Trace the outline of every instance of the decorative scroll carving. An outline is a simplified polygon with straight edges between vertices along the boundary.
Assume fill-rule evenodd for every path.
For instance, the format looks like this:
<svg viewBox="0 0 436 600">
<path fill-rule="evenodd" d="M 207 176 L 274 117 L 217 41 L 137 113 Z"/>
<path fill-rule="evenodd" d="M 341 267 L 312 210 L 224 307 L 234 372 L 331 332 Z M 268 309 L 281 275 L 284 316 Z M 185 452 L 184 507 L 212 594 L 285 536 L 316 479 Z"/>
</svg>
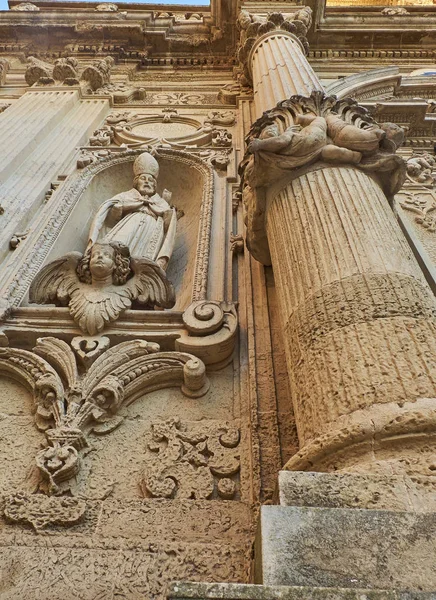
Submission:
<svg viewBox="0 0 436 600">
<path fill-rule="evenodd" d="M 49 495 L 57 495 L 70 488 L 70 479 L 78 475 L 80 468 L 79 452 L 88 446 L 88 435 L 93 431 L 99 434 L 108 433 L 119 426 L 123 419 L 116 414 L 123 402 L 129 402 L 150 390 L 178 385 L 186 395 L 197 397 L 204 394 L 208 388 L 204 364 L 192 355 L 176 352 L 159 352 L 158 344 L 137 340 L 124 342 L 105 352 L 95 360 L 84 374 L 80 374 L 73 351 L 64 341 L 48 337 L 39 339 L 33 352 L 10 348 L 0 348 L 0 370 L 22 382 L 33 391 L 36 407 L 35 421 L 38 428 L 45 432 L 48 445 L 38 453 L 35 460 L 42 479 L 40 489 Z"/>
<path fill-rule="evenodd" d="M 392 17 L 399 16 L 405 16 L 409 15 L 409 11 L 407 11 L 407 9 L 403 7 L 385 7 L 380 13 L 384 16 Z"/>
<path fill-rule="evenodd" d="M 200 105 L 205 103 L 205 96 L 202 94 L 191 94 L 180 92 L 172 92 L 170 93 L 156 93 L 149 97 L 148 101 L 152 104 L 183 105 Z"/>
<path fill-rule="evenodd" d="M 377 124 L 365 109 L 351 99 L 338 100 L 335 96 L 328 97 L 321 92 L 316 91 L 308 98 L 297 95 L 279 103 L 276 108 L 266 112 L 253 126 L 247 138 L 248 150 L 240 168 L 243 180 L 242 188 L 247 228 L 247 245 L 257 259 L 265 264 L 270 264 L 269 251 L 264 228 L 265 202 L 265 186 L 272 184 L 304 167 L 308 168 L 320 161 L 329 164 L 351 164 L 362 170 L 376 174 L 386 194 L 390 196 L 397 192 L 404 183 L 406 172 L 404 160 L 394 152 L 403 141 L 405 132 L 398 125 L 391 123 Z"/>
<path fill-rule="evenodd" d="M 10 64 L 8 60 L 4 58 L 0 58 L 0 86 L 4 84 L 6 80 L 6 76 L 9 69 L 10 68 Z M 0 112 L 2 112 L 1 108 Z"/>
<path fill-rule="evenodd" d="M 219 111 L 215 110 L 210 112 L 204 122 L 205 124 L 209 123 L 212 125 L 228 126 L 229 127 L 234 125 L 236 120 L 234 112 L 228 110 L 224 111 Z"/>
<path fill-rule="evenodd" d="M 399 203 L 402 208 L 415 214 L 415 222 L 431 233 L 436 232 L 436 194 L 431 190 L 402 190 L 400 194 L 397 196 Z"/>
<path fill-rule="evenodd" d="M 436 159 L 428 153 L 424 153 L 422 154 L 413 156 L 407 160 L 406 164 L 407 174 L 407 178 L 410 182 L 427 186 L 433 186 L 436 181 L 436 177 L 433 173 L 433 170 L 436 170 Z"/>
<path fill-rule="evenodd" d="M 110 71 L 115 61 L 112 57 L 108 56 L 100 60 L 96 61 L 90 66 L 85 69 L 81 75 L 81 79 L 87 82 L 93 91 L 97 90 L 110 82 Z"/>
<path fill-rule="evenodd" d="M 232 355 L 236 338 L 237 318 L 235 307 L 230 303 L 201 300 L 192 303 L 183 314 L 183 319 L 185 326 L 189 333 L 180 336 L 176 341 L 177 349 L 191 352 L 200 357 L 205 364 L 214 364 L 216 369 L 228 363 Z"/>
<path fill-rule="evenodd" d="M 152 440 L 148 445 L 149 451 L 141 487 L 145 496 L 184 499 L 200 499 L 215 498 L 232 499 L 238 490 L 235 478 L 240 469 L 240 457 L 238 447 L 240 440 L 239 430 L 228 425 L 182 424 L 179 419 L 172 419 L 168 421 L 152 424 Z"/>
<path fill-rule="evenodd" d="M 116 4 L 110 3 L 101 3 L 103 4 L 99 4 L 95 7 L 95 11 L 100 12 L 118 12 L 118 7 Z"/>
<path fill-rule="evenodd" d="M 90 138 L 89 143 L 90 146 L 109 146 L 113 140 L 114 136 L 113 128 L 109 127 L 104 127 L 93 132 L 93 134 Z"/>
<path fill-rule="evenodd" d="M 116 320 L 124 310 L 131 307 L 134 301 L 148 308 L 156 306 L 171 308 L 175 302 L 174 291 L 164 272 L 173 250 L 177 222 L 176 209 L 167 204 L 172 195 L 165 189 L 163 199 L 156 192 L 159 165 L 150 153 L 142 153 L 134 162 L 134 188 L 104 202 L 98 211 L 91 225 L 88 246 L 84 254 L 72 252 L 50 263 L 42 269 L 31 285 L 29 293 L 30 301 L 37 303 L 50 303 L 54 301 L 61 305 L 68 305 L 71 315 L 85 333 L 92 335 L 99 333 L 107 324 Z"/>
<path fill-rule="evenodd" d="M 5 518 L 13 523 L 23 523 L 32 525 L 37 532 L 50 525 L 55 525 L 70 526 L 79 522 L 83 518 L 86 508 L 86 504 L 84 500 L 65 497 L 50 497 L 40 494 L 32 494 L 18 493 L 6 498 L 4 512 Z"/>
<path fill-rule="evenodd" d="M 251 77 L 248 66 L 248 59 L 250 52 L 258 38 L 267 33 L 272 31 L 281 30 L 294 34 L 298 39 L 302 45 L 306 53 L 308 54 L 309 48 L 306 36 L 312 22 L 312 10 L 308 7 L 304 7 L 296 12 L 288 14 L 276 12 L 270 13 L 265 17 L 256 14 L 252 14 L 245 10 L 241 10 L 239 14 L 237 23 L 240 31 L 240 43 L 238 53 L 238 58 L 243 70 L 246 82 L 251 82 Z"/>
<path fill-rule="evenodd" d="M 20 3 L 20 4 L 11 8 L 10 10 L 15 11 L 35 12 L 40 11 L 39 7 L 33 4 L 28 2 L 23 2 L 25 3 Z"/>
</svg>

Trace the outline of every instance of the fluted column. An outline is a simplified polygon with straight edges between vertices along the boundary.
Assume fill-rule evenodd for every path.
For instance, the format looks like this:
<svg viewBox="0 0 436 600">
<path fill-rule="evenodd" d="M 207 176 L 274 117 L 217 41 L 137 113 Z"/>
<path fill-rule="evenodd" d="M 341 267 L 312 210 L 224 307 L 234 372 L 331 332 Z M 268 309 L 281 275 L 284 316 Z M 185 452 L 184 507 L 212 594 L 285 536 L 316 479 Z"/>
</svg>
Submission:
<svg viewBox="0 0 436 600">
<path fill-rule="evenodd" d="M 385 194 L 393 194 L 401 187 L 404 176 L 404 163 L 394 153 L 404 134 L 395 124 L 381 129 L 361 107 L 349 100 L 339 101 L 325 95 L 304 54 L 304 37 L 283 29 L 293 27 L 276 15 L 259 25 L 253 16 L 240 19 L 247 38 L 241 52 L 253 83 L 256 113 L 260 117 L 250 130 L 248 151 L 244 161 L 243 193 L 247 227 L 247 244 L 255 259 L 273 266 L 300 446 L 300 452 L 287 463 L 286 469 L 330 471 L 340 470 L 385 473 L 434 474 L 436 434 L 436 301 L 395 219 Z M 261 34 L 250 41 L 251 32 Z"/>
<path fill-rule="evenodd" d="M 303 174 L 268 201 L 266 228 L 277 287 L 301 452 L 288 463 L 288 468 L 323 470 L 364 470 L 387 473 L 405 471 L 425 474 L 430 466 L 432 433 L 436 413 L 436 390 L 436 346 L 435 301 L 378 185 L 372 178 L 352 167 L 328 167 Z"/>
<path fill-rule="evenodd" d="M 268 33 L 258 39 L 249 56 L 249 64 L 252 76 L 256 116 L 260 117 L 263 112 L 273 107 L 280 101 L 296 94 L 306 95 L 313 90 L 322 90 L 322 86 L 305 56 L 302 44 L 294 34 L 285 31 L 277 30 Z"/>
</svg>

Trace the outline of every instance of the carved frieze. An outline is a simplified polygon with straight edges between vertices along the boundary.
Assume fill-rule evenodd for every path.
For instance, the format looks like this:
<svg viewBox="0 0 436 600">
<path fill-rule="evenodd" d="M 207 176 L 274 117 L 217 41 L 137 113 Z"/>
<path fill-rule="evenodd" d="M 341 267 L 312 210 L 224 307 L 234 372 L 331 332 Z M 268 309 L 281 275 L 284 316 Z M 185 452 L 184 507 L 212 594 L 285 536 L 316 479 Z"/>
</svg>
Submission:
<svg viewBox="0 0 436 600">
<path fill-rule="evenodd" d="M 148 444 L 148 453 L 141 487 L 145 496 L 161 498 L 196 499 L 220 498 L 228 500 L 234 498 L 238 489 L 237 475 L 240 469 L 240 453 L 239 449 L 240 433 L 238 429 L 228 424 L 181 423 L 179 419 L 172 419 L 168 421 L 153 424 L 151 440 Z"/>
</svg>

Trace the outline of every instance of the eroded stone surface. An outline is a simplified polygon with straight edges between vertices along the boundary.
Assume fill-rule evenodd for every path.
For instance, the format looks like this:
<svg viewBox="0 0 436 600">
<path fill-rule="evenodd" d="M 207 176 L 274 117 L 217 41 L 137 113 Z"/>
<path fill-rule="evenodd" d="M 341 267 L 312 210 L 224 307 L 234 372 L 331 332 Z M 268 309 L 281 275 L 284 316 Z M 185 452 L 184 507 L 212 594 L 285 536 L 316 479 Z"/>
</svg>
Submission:
<svg viewBox="0 0 436 600">
<path fill-rule="evenodd" d="M 169 586 L 167 600 L 282 600 L 434 600 L 436 594 L 420 592 L 416 593 L 381 590 L 310 587 L 298 587 L 233 584 L 220 584 L 175 582 Z"/>
<path fill-rule="evenodd" d="M 346 473 L 342 474 L 281 471 L 279 475 L 279 501 L 281 506 L 298 506 L 332 508 L 354 508 L 378 510 L 384 509 L 398 511 L 436 512 L 436 477 L 412 477 L 397 475 L 388 476 L 365 474 Z"/>
<path fill-rule="evenodd" d="M 383 589 L 398 589 L 430 592 L 436 590 L 436 573 L 434 565 L 436 522 L 435 513 L 425 514 L 373 510 L 264 506 L 261 510 L 257 547 L 257 575 L 266 585 L 310 585 L 332 587 Z"/>
</svg>

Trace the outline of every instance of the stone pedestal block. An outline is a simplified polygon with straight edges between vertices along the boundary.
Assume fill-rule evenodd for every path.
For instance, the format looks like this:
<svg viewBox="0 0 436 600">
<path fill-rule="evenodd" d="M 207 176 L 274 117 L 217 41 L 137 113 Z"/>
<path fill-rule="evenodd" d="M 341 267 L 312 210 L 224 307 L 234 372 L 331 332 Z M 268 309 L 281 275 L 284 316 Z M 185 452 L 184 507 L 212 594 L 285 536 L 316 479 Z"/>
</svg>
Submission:
<svg viewBox="0 0 436 600">
<path fill-rule="evenodd" d="M 428 514 L 358 509 L 263 506 L 261 510 L 256 553 L 256 582 L 268 585 L 301 586 L 316 586 L 333 588 L 390 589 L 431 592 L 436 589 L 435 555 L 436 551 L 436 518 L 434 513 Z"/>
</svg>

